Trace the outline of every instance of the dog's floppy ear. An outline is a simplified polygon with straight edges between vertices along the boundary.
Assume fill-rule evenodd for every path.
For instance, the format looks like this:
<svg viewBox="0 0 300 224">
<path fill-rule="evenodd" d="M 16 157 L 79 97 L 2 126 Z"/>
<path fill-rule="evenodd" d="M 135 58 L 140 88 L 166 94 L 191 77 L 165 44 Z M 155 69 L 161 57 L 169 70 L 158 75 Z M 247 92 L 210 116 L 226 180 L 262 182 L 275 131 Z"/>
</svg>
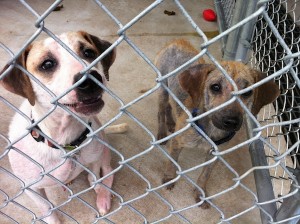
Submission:
<svg viewBox="0 0 300 224">
<path fill-rule="evenodd" d="M 35 95 L 29 77 L 16 67 L 14 67 L 0 80 L 0 84 L 2 84 L 4 88 L 11 92 L 21 96 L 27 98 L 31 105 L 33 106 L 35 103 Z M 26 59 L 31 47 L 28 47 L 20 56 L 15 62 L 15 63 L 20 65 L 26 68 Z M 1 76 L 7 69 L 11 66 L 7 64 L 0 73 Z"/>
<path fill-rule="evenodd" d="M 215 70 L 215 66 L 211 64 L 200 64 L 190 68 L 183 72 L 179 75 L 179 82 L 182 88 L 191 96 L 194 103 L 198 102 L 198 101 L 200 97 L 203 93 L 203 84 L 204 84 L 208 74 L 212 71 Z"/>
<path fill-rule="evenodd" d="M 278 85 L 273 81 L 268 81 L 270 82 L 265 83 L 258 87 L 254 90 L 254 100 L 251 112 L 255 115 L 257 115 L 262 107 L 270 103 L 271 103 L 279 96 L 280 92 Z M 265 78 L 266 74 L 260 72 L 255 70 L 252 70 L 252 74 L 255 78 L 255 82 L 257 82 Z"/>
<path fill-rule="evenodd" d="M 101 39 L 93 35 L 87 33 L 83 31 L 81 31 L 82 34 L 86 40 L 96 47 L 99 52 L 99 54 L 101 54 L 107 49 L 111 46 L 111 43 L 107 41 Z M 103 69 L 104 74 L 107 80 L 109 80 L 109 71 L 108 73 L 110 66 L 114 63 L 116 56 L 116 49 L 114 48 L 111 52 L 106 55 L 101 61 L 101 62 Z"/>
</svg>

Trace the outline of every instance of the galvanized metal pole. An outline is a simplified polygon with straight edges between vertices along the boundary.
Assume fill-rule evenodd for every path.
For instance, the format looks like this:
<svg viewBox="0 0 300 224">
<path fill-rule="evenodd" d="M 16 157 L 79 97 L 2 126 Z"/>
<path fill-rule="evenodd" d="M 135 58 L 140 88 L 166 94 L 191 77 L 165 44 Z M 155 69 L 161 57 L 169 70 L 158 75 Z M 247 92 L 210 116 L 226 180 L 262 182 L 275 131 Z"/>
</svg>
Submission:
<svg viewBox="0 0 300 224">
<path fill-rule="evenodd" d="M 284 199 L 282 204 L 281 204 L 280 208 L 276 214 L 276 221 L 280 221 L 291 218 L 291 217 L 295 217 L 295 218 L 283 223 L 294 224 L 299 224 L 300 218 L 300 191 L 299 187 L 300 179 L 300 169 L 297 168 L 292 171 L 295 176 L 298 183 L 293 182 L 291 186 L 290 192 L 292 192 L 298 189 L 297 193 L 289 197 Z"/>
<path fill-rule="evenodd" d="M 226 23 L 226 16 L 224 12 L 224 7 L 223 9 L 222 1 L 218 0 L 216 1 L 215 2 L 215 8 L 218 18 L 222 18 L 217 20 L 219 28 L 219 31 L 220 33 L 227 29 L 229 24 Z M 224 55 L 224 51 L 227 41 L 228 36 L 226 34 L 222 39 L 222 55 Z"/>
<path fill-rule="evenodd" d="M 256 20 L 252 20 L 240 28 L 239 28 L 230 33 L 228 36 L 224 52 L 223 60 L 230 60 L 247 62 L 249 53 L 251 40 L 253 36 Z M 272 184 L 270 176 L 268 169 L 260 169 L 254 171 L 255 180 L 258 199 L 258 202 L 263 202 L 271 200 L 275 198 Z M 257 0 L 249 1 L 237 0 L 236 3 L 232 20 L 232 25 L 233 25 L 239 22 L 243 19 L 252 14 L 256 11 L 257 7 Z M 249 146 L 249 150 L 251 157 L 253 167 L 264 166 L 268 166 L 264 150 L 264 146 L 261 141 L 257 140 Z M 272 202 L 273 203 L 268 203 L 261 206 L 264 211 L 260 210 L 260 214 L 262 223 L 265 224 L 269 223 L 271 217 L 273 217 L 277 210 L 276 203 Z M 246 119 L 247 123 L 247 127 L 248 137 L 253 137 L 253 123 L 247 115 Z"/>
<path fill-rule="evenodd" d="M 226 45 L 224 51 L 224 57 L 223 55 L 224 60 L 235 60 L 238 44 L 239 39 L 240 37 L 241 27 L 240 27 L 229 34 L 227 38 Z M 247 16 L 245 14 L 245 9 L 243 6 L 244 3 L 245 5 L 245 1 L 241 0 L 237 0 L 235 5 L 234 12 L 232 20 L 231 25 L 233 25 L 237 23 Z"/>
<path fill-rule="evenodd" d="M 258 200 L 258 202 L 263 202 L 271 200 L 275 198 L 273 187 L 271 180 L 270 174 L 268 169 L 259 169 L 254 171 L 254 175 Z M 256 140 L 249 146 L 249 150 L 253 167 L 269 166 L 268 165 L 266 158 L 263 144 L 260 140 Z M 277 210 L 276 202 L 265 204 L 260 206 L 269 214 L 269 216 L 260 210 L 260 214 L 262 223 L 265 224 L 269 223 L 270 216 L 273 217 Z M 246 118 L 248 130 L 247 130 L 249 138 L 253 136 L 253 123 L 248 116 Z"/>
<path fill-rule="evenodd" d="M 250 42 L 252 38 L 256 21 L 257 20 L 251 20 L 250 22 L 239 28 L 230 33 L 228 36 L 224 52 L 224 60 L 231 60 L 242 61 L 246 62 L 248 53 L 250 48 Z M 248 16 L 249 16 L 255 12 L 257 8 L 257 4 L 258 0 L 245 1 L 243 0 L 237 0 L 235 5 L 234 12 L 231 25 L 233 25 L 237 23 Z"/>
</svg>

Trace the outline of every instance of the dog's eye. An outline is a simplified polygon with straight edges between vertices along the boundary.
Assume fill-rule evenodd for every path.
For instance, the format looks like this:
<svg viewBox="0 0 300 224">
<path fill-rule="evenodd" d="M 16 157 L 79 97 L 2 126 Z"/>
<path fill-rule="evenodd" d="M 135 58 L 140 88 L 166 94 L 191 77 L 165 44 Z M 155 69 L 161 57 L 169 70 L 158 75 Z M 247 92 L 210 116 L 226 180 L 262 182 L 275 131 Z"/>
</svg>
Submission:
<svg viewBox="0 0 300 224">
<path fill-rule="evenodd" d="M 213 92 L 217 93 L 221 92 L 221 85 L 219 84 L 214 84 L 210 86 L 210 88 Z"/>
<path fill-rule="evenodd" d="M 243 94 L 241 95 L 245 98 L 250 97 L 253 93 L 253 91 L 251 90 L 247 92 L 246 92 Z"/>
<path fill-rule="evenodd" d="M 42 63 L 40 67 L 41 67 L 41 69 L 46 71 L 52 69 L 56 64 L 56 62 L 54 60 L 48 59 L 46 60 Z"/>
<path fill-rule="evenodd" d="M 85 49 L 83 53 L 84 53 L 85 57 L 89 59 L 94 59 L 96 56 L 96 52 L 94 50 L 90 49 Z"/>
</svg>

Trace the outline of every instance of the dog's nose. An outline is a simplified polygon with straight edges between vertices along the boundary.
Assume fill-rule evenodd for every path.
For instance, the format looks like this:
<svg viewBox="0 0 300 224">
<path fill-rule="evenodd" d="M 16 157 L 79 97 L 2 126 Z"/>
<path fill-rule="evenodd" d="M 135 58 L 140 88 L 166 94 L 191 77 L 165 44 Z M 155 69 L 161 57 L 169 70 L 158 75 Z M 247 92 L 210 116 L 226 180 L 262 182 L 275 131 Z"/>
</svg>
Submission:
<svg viewBox="0 0 300 224">
<path fill-rule="evenodd" d="M 94 77 L 100 82 L 103 83 L 103 81 L 102 77 L 97 71 L 94 70 L 90 71 L 89 75 L 90 74 Z"/>
<path fill-rule="evenodd" d="M 85 90 L 89 88 L 93 85 L 93 81 L 89 79 L 87 80 L 86 80 L 77 87 L 79 90 Z"/>
<path fill-rule="evenodd" d="M 227 117 L 223 119 L 223 127 L 224 125 L 225 129 L 232 130 L 239 130 L 239 129 L 241 126 L 242 121 L 241 120 L 239 116 L 229 116 L 231 117 Z"/>
<path fill-rule="evenodd" d="M 85 81 L 80 84 L 77 88 L 79 89 L 77 90 L 85 91 L 91 88 L 93 88 L 97 86 L 97 85 L 94 81 L 90 79 L 86 79 Z M 97 71 L 91 70 L 89 74 L 96 78 L 99 82 L 103 83 L 103 81 L 101 76 Z M 76 75 L 74 79 L 74 83 L 78 81 L 82 78 L 82 75 L 78 74 L 79 75 Z"/>
</svg>

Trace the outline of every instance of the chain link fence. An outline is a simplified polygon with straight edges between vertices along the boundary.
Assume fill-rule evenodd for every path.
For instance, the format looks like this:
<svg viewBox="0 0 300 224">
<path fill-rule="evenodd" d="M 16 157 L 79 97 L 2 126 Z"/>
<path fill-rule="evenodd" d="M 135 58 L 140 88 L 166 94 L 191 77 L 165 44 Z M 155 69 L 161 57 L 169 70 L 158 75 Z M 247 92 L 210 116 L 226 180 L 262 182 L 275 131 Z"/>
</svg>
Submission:
<svg viewBox="0 0 300 224">
<path fill-rule="evenodd" d="M 299 103 L 300 97 L 299 92 L 300 82 L 298 74 L 299 62 L 299 15 L 295 15 L 299 6 L 296 1 L 257 1 L 225 0 L 214 1 L 219 19 L 220 34 L 212 38 L 208 39 L 200 24 L 196 24 L 182 1 L 174 0 L 173 5 L 201 39 L 200 51 L 198 55 L 166 76 L 162 76 L 152 61 L 127 33 L 132 27 L 162 4 L 162 0 L 153 2 L 127 23 L 122 23 L 118 17 L 109 10 L 105 2 L 94 0 L 95 6 L 108 15 L 118 28 L 118 38 L 113 42 L 111 47 L 97 59 L 99 61 L 114 48 L 125 44 L 131 48 L 156 76 L 153 80 L 155 86 L 125 103 L 120 94 L 115 93 L 109 87 L 101 86 L 106 92 L 109 98 L 117 104 L 116 109 L 100 129 L 88 134 L 88 138 L 93 138 L 100 131 L 120 120 L 134 125 L 130 127 L 144 134 L 143 139 L 129 138 L 126 133 L 116 137 L 109 137 L 110 142 L 100 142 L 111 150 L 115 166 L 111 173 L 116 177 L 111 192 L 114 196 L 112 201 L 113 207 L 108 214 L 101 216 L 96 208 L 91 188 L 82 179 L 79 190 L 58 181 L 58 185 L 66 190 L 59 193 L 53 189 L 48 192 L 52 212 L 57 210 L 65 223 L 261 223 L 296 223 L 300 221 L 299 168 Z M 218 64 L 218 60 L 210 53 L 210 47 L 215 45 L 222 40 L 224 60 L 241 60 L 268 74 L 268 79 L 274 79 L 280 87 L 281 93 L 277 101 L 272 105 L 266 106 L 255 120 L 248 118 L 244 128 L 248 134 L 240 136 L 239 142 L 233 142 L 221 148 L 214 146 L 214 160 L 220 163 L 215 169 L 223 175 L 224 169 L 228 174 L 219 179 L 212 177 L 213 185 L 219 186 L 202 198 L 211 204 L 211 208 L 203 211 L 190 195 L 196 186 L 195 181 L 203 166 L 209 165 L 196 159 L 201 156 L 197 150 L 182 156 L 185 162 L 179 162 L 176 181 L 178 185 L 173 191 L 165 191 L 165 184 L 161 184 L 163 163 L 171 158 L 161 140 L 156 140 L 156 131 L 146 125 L 143 116 L 143 110 L 151 110 L 152 106 L 143 107 L 142 102 L 157 104 L 148 98 L 155 97 L 158 89 L 163 87 L 163 80 L 170 76 L 175 75 L 199 58 L 205 56 L 208 62 Z M 13 150 L 21 154 L 3 131 L 0 136 L 1 140 L 0 163 L 0 223 L 44 223 L 43 217 L 25 196 L 25 191 L 31 188 L 12 173 L 8 164 L 8 153 Z M 40 14 L 34 10 L 35 6 L 25 1 L 19 1 L 36 19 L 35 23 L 36 31 L 15 55 L 3 42 L 0 46 L 11 58 L 6 63 L 19 67 L 15 62 L 29 44 L 43 34 L 51 37 L 65 48 L 73 57 L 77 58 L 76 54 L 69 49 L 45 25 L 44 21 L 64 1 L 58 0 Z M 22 113 L 8 98 L 0 95 L 0 103 L 13 112 Z M 252 162 L 252 166 L 241 170 L 235 166 L 235 162 L 246 158 L 246 163 Z M 61 105 L 57 102 L 72 89 L 66 89 L 62 96 L 53 96 L 52 102 L 54 106 L 50 113 Z M 139 145 L 128 151 L 122 148 L 123 141 L 136 141 Z M 180 130 L 163 140 L 167 140 L 184 131 Z M 38 82 L 32 74 L 26 73 L 33 82 Z M 95 182 L 99 184 L 110 175 L 106 175 Z M 73 153 L 66 153 L 66 158 L 73 159 Z M 70 114 L 83 123 L 76 115 L 65 109 Z M 36 163 L 33 158 L 28 158 L 28 163 Z M 8 71 L 0 75 L 1 80 L 7 75 Z M 20 139 L 29 133 L 25 131 L 23 136 L 20 131 Z M 15 186 L 13 191 L 8 190 L 9 186 Z M 86 67 L 82 73 L 88 71 L 91 67 Z M 126 176 L 126 180 L 121 181 L 121 176 Z M 83 211 L 82 217 L 76 215 Z M 132 108 L 140 108 L 139 112 Z M 225 178 L 232 182 L 224 182 Z M 29 125 L 29 131 L 34 127 Z M 92 172 L 86 167 L 86 172 Z M 47 176 L 50 172 L 41 174 Z M 257 88 L 251 85 L 250 89 Z"/>
</svg>

